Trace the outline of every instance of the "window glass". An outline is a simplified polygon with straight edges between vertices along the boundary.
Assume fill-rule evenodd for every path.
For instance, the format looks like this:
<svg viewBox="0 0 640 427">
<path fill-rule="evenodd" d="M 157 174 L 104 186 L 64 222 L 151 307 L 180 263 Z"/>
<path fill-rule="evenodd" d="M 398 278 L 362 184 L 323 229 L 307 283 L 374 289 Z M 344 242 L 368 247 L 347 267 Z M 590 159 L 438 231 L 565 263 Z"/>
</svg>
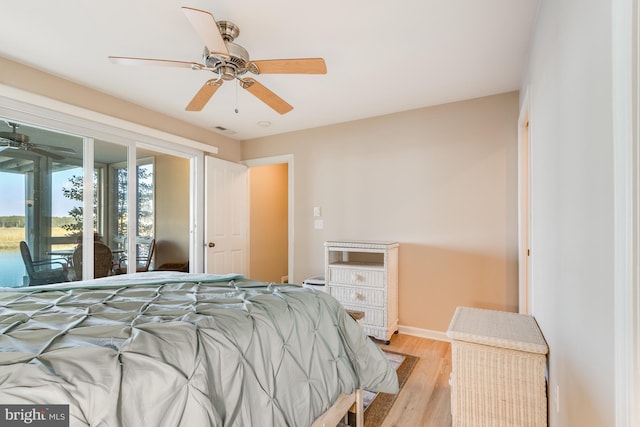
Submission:
<svg viewBox="0 0 640 427">
<path fill-rule="evenodd" d="M 70 253 L 66 246 L 73 243 L 73 235 L 64 226 L 69 223 L 70 212 L 74 202 L 65 196 L 64 187 L 67 174 L 77 172 L 82 176 L 82 138 L 0 118 L 0 183 L 3 189 L 1 198 L 0 227 L 0 283 L 9 286 L 55 283 L 68 279 Z"/>
<path fill-rule="evenodd" d="M 148 148 L 136 148 L 135 172 L 127 171 L 129 146 L 136 143 L 114 135 L 117 142 L 70 134 L 0 117 L 0 184 L 3 190 L 0 194 L 0 286 L 19 286 L 77 280 L 127 272 L 131 260 L 136 260 L 132 271 L 144 271 L 158 267 L 183 269 L 188 267 L 191 234 L 189 208 L 189 159 Z M 82 248 L 85 217 L 89 216 L 84 210 L 85 187 L 84 164 L 88 162 L 93 174 L 93 208 L 92 239 L 108 247 L 111 251 L 108 270 L 100 274 L 96 243 L 90 248 Z M 129 178 L 135 175 L 135 196 L 129 201 Z M 134 253 L 128 254 L 128 236 L 135 236 Z M 83 269 L 85 254 L 87 260 L 93 258 L 93 268 Z M 85 146 L 95 156 L 87 161 L 83 157 Z M 93 274 L 84 278 L 93 269 Z"/>
<path fill-rule="evenodd" d="M 114 239 L 114 245 L 123 250 L 127 251 L 128 227 L 135 227 L 136 243 L 135 247 L 136 271 L 146 270 L 146 261 L 152 254 L 152 247 L 154 243 L 154 232 L 155 212 L 154 195 L 155 191 L 154 180 L 154 167 L 152 153 L 139 149 L 136 163 L 136 180 L 135 184 L 136 192 L 136 218 L 129 219 L 127 215 L 128 191 L 128 173 L 125 162 L 111 165 L 113 180 L 111 188 L 113 195 L 110 208 L 113 213 L 114 222 L 112 224 Z M 128 256 L 122 256 L 119 265 L 119 273 L 127 273 Z"/>
</svg>

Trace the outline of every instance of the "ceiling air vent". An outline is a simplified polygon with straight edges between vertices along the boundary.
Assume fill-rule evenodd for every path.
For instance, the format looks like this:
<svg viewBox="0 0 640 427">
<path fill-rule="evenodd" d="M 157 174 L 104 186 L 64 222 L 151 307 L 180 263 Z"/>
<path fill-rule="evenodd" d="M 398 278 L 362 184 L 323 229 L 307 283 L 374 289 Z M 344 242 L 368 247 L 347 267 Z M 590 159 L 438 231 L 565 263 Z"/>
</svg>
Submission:
<svg viewBox="0 0 640 427">
<path fill-rule="evenodd" d="M 213 129 L 215 129 L 215 130 L 228 135 L 232 135 L 237 133 L 237 132 L 226 128 L 222 126 L 214 126 Z"/>
</svg>

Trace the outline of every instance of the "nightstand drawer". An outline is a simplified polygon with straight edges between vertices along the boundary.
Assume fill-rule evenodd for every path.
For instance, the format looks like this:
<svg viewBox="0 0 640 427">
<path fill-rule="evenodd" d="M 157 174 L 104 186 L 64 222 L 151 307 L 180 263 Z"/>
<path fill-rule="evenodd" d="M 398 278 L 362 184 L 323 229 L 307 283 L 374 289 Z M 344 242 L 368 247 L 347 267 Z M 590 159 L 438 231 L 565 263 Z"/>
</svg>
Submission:
<svg viewBox="0 0 640 427">
<path fill-rule="evenodd" d="M 384 291 L 380 290 L 360 288 L 337 286 L 329 284 L 330 294 L 344 305 L 350 305 L 379 307 L 383 308 L 385 303 L 385 296 Z"/>
<path fill-rule="evenodd" d="M 383 310 L 371 308 L 345 304 L 344 307 L 348 310 L 359 311 L 364 313 L 364 315 L 358 322 L 366 329 L 367 325 L 378 327 L 384 327 L 386 323 L 385 315 Z"/>
<path fill-rule="evenodd" d="M 329 267 L 329 277 L 327 278 L 327 282 L 331 282 L 348 285 L 352 285 L 383 288 L 385 285 L 385 272 L 381 270 L 374 270 L 351 268 Z"/>
</svg>

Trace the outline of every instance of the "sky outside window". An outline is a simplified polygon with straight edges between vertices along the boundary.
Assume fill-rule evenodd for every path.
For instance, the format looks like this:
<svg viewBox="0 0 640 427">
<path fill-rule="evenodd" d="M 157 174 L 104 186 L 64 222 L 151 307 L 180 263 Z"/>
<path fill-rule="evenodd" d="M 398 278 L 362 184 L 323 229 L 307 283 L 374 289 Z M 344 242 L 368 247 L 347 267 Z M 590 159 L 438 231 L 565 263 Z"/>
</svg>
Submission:
<svg viewBox="0 0 640 427">
<path fill-rule="evenodd" d="M 25 192 L 24 188 L 25 184 L 25 180 L 24 175 L 11 173 L 0 172 L 0 182 L 3 188 L 0 206 L 0 216 L 11 216 L 15 215 L 22 216 L 25 214 Z"/>
<path fill-rule="evenodd" d="M 25 215 L 25 176 L 20 174 L 0 172 L 0 182 L 3 188 L 0 206 L 0 216 L 11 216 L 16 215 L 21 216 Z M 68 216 L 68 213 L 78 202 L 65 198 L 62 194 L 62 188 L 69 186 L 69 179 L 73 174 L 77 175 L 83 173 L 81 168 L 71 169 L 54 173 L 52 177 L 53 196 L 52 205 L 52 216 L 57 217 L 61 217 Z"/>
<path fill-rule="evenodd" d="M 69 199 L 63 196 L 62 189 L 65 188 L 70 188 L 71 185 L 69 179 L 74 175 L 82 176 L 83 171 L 81 167 L 75 168 L 53 173 L 52 178 L 52 217 L 60 217 L 69 216 L 69 211 L 74 207 L 82 205 L 82 202 Z"/>
</svg>

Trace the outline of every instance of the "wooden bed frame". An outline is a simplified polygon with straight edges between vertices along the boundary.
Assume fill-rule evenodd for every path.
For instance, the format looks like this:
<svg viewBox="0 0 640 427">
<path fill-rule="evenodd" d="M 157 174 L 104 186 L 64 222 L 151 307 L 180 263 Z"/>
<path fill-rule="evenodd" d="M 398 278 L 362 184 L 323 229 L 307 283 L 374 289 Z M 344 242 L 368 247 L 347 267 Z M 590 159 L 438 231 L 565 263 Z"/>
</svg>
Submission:
<svg viewBox="0 0 640 427">
<path fill-rule="evenodd" d="M 344 419 L 347 413 L 353 406 L 353 412 L 355 412 L 356 422 L 356 427 L 364 427 L 364 420 L 363 397 L 362 389 L 357 389 L 355 392 L 348 395 L 342 394 L 334 404 L 328 410 L 315 420 L 311 427 L 335 427 Z"/>
</svg>

